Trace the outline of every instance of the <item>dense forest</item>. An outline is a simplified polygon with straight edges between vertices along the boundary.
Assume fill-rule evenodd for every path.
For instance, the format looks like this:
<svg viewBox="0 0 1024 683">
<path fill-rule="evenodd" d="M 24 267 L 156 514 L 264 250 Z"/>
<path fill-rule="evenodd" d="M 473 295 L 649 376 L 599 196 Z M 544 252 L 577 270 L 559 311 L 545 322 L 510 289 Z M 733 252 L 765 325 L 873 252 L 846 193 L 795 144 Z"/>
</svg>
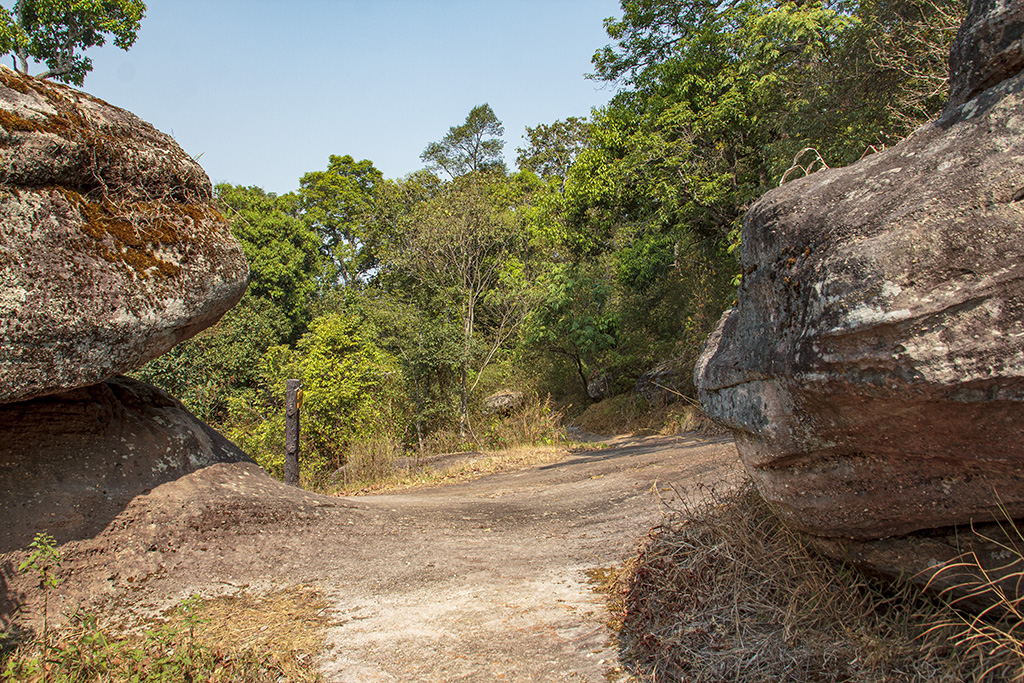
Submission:
<svg viewBox="0 0 1024 683">
<path fill-rule="evenodd" d="M 477 106 L 440 141 L 424 143 L 424 169 L 399 179 L 386 179 L 371 161 L 330 154 L 326 168 L 305 173 L 296 192 L 280 196 L 252 187 L 217 185 L 216 197 L 251 265 L 251 283 L 243 300 L 216 325 L 139 370 L 138 376 L 165 388 L 278 475 L 283 465 L 285 379 L 303 380 L 303 477 L 313 483 L 359 456 L 502 446 L 513 436 L 480 408 L 482 398 L 499 389 L 518 389 L 542 411 L 580 411 L 591 401 L 586 386 L 598 378 L 608 394 L 631 392 L 639 375 L 659 363 L 671 363 L 686 377 L 709 331 L 732 301 L 740 277 L 737 253 L 743 212 L 764 191 L 811 171 L 847 164 L 901 140 L 939 111 L 947 95 L 947 49 L 963 17 L 964 3 L 958 0 L 772 1 L 622 0 L 622 16 L 605 21 L 610 44 L 595 51 L 591 79 L 613 85 L 616 93 L 607 107 L 527 129 L 513 170 L 504 164 L 504 127 L 488 104 Z"/>
</svg>

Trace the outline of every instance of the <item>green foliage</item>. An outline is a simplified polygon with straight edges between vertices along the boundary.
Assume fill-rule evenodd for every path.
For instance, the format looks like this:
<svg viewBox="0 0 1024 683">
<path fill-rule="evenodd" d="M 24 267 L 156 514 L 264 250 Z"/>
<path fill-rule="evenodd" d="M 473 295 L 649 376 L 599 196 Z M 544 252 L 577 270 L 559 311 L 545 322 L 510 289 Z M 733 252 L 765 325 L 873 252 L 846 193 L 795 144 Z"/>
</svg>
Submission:
<svg viewBox="0 0 1024 683">
<path fill-rule="evenodd" d="M 247 293 L 239 304 L 225 315 L 218 323 L 133 372 L 134 377 L 161 387 L 179 399 L 198 417 L 214 425 L 221 425 L 226 418 L 229 406 L 240 395 L 248 395 L 249 389 L 256 387 L 260 380 L 258 364 L 254 360 L 262 357 L 271 345 L 285 343 L 292 333 L 293 324 L 273 302 Z"/>
<path fill-rule="evenodd" d="M 383 180 L 383 176 L 368 159 L 357 162 L 350 156 L 330 155 L 328 170 L 307 173 L 302 178 L 299 194 L 305 222 L 319 237 L 326 268 L 324 279 L 327 286 L 353 285 L 364 280 L 377 264 L 373 247 L 375 236 L 372 224 L 374 200 L 377 187 Z"/>
<path fill-rule="evenodd" d="M 61 560 L 59 552 L 56 547 L 56 539 L 46 532 L 38 532 L 29 546 L 30 552 L 29 557 L 18 565 L 18 572 L 25 574 L 34 574 L 38 579 L 40 589 L 45 591 L 54 589 L 59 585 L 60 581 L 55 572 L 61 566 Z"/>
<path fill-rule="evenodd" d="M 104 45 L 108 36 L 113 37 L 113 45 L 127 51 L 135 42 L 147 6 L 140 0 L 17 0 L 12 13 L 0 7 L 0 49 L 5 54 L 14 54 L 19 60 L 19 71 L 28 74 L 28 59 L 44 62 L 49 68 L 38 77 L 50 78 L 81 86 L 87 73 L 92 70 L 92 59 L 76 53 L 87 48 Z"/>
<path fill-rule="evenodd" d="M 529 308 L 528 235 L 517 228 L 510 202 L 514 194 L 504 176 L 472 174 L 457 178 L 441 190 L 437 196 L 416 205 L 411 214 L 409 228 L 400 234 L 390 251 L 393 265 L 424 291 L 420 304 L 438 305 L 457 321 L 461 328 L 459 393 L 460 433 L 465 436 L 468 425 L 469 399 L 477 385 L 479 374 L 517 331 Z"/>
<path fill-rule="evenodd" d="M 271 683 L 281 680 L 317 682 L 321 678 L 311 666 L 298 667 L 287 660 L 294 659 L 294 652 L 280 656 L 254 648 L 243 648 L 233 651 L 207 645 L 196 638 L 201 604 L 193 597 L 180 604 L 175 612 L 183 617 L 181 625 L 169 622 L 147 629 L 141 636 L 129 637 L 111 635 L 110 631 L 101 627 L 96 614 L 76 610 L 53 643 L 43 640 L 23 644 L 7 657 L 0 672 L 0 682 L 47 681 L 51 683 L 93 683 L 97 681 L 122 681 L 136 683 L 177 683 L 183 681 L 231 681 L 239 683 Z"/>
<path fill-rule="evenodd" d="M 18 571 L 23 574 L 34 574 L 38 579 L 38 586 L 43 595 L 42 643 L 49 644 L 48 617 L 48 601 L 50 592 L 62 582 L 56 573 L 61 564 L 61 558 L 54 537 L 45 532 L 37 532 L 29 546 L 30 553 L 28 557 L 18 565 Z"/>
<path fill-rule="evenodd" d="M 374 326 L 358 315 L 335 311 L 316 318 L 294 349 L 281 345 L 269 347 L 258 365 L 258 389 L 240 394 L 229 404 L 228 435 L 272 474 L 282 477 L 284 460 L 284 423 L 283 410 L 286 379 L 301 378 L 303 393 L 300 426 L 301 475 L 309 483 L 344 465 L 351 445 L 364 438 L 401 436 L 406 424 L 407 399 L 404 393 L 404 380 L 398 362 L 376 344 Z"/>
<path fill-rule="evenodd" d="M 293 341 L 302 333 L 310 317 L 310 309 L 317 292 L 317 283 L 323 267 L 318 236 L 302 219 L 300 211 L 300 198 L 293 194 L 278 196 L 266 193 L 260 188 L 220 184 L 215 188 L 218 202 L 231 221 L 233 233 L 241 244 L 250 266 L 249 293 L 263 302 L 262 308 L 269 304 L 285 315 L 291 323 L 286 338 Z"/>
<path fill-rule="evenodd" d="M 557 177 L 563 186 L 571 168 L 580 154 L 587 145 L 590 127 L 585 118 L 570 117 L 563 121 L 556 121 L 551 124 L 540 124 L 532 128 L 527 127 L 526 134 L 529 144 L 524 148 L 517 148 L 517 164 L 521 170 L 532 172 L 543 178 Z"/>
<path fill-rule="evenodd" d="M 358 319 L 341 314 L 332 314 L 317 319 L 299 343 L 305 399 L 303 409 L 311 440 L 317 452 L 329 457 L 336 466 L 342 464 L 344 449 L 361 435 L 390 432 L 389 419 L 395 412 L 393 388 L 397 385 L 397 363 L 371 341 L 368 334 L 371 330 Z"/>
<path fill-rule="evenodd" d="M 431 171 L 445 171 L 452 179 L 472 173 L 499 171 L 505 170 L 501 155 L 504 143 L 501 137 L 504 133 L 504 128 L 489 105 L 485 103 L 473 108 L 462 125 L 450 127 L 448 134 L 440 141 L 428 144 L 421 156 Z"/>
<path fill-rule="evenodd" d="M 524 325 L 524 343 L 543 351 L 560 354 L 572 361 L 585 396 L 589 377 L 599 364 L 603 354 L 613 348 L 617 341 L 619 315 L 612 305 L 614 293 L 613 282 L 608 276 L 606 261 L 567 264 L 554 264 L 537 279 L 542 296 L 538 306 L 531 311 Z"/>
</svg>

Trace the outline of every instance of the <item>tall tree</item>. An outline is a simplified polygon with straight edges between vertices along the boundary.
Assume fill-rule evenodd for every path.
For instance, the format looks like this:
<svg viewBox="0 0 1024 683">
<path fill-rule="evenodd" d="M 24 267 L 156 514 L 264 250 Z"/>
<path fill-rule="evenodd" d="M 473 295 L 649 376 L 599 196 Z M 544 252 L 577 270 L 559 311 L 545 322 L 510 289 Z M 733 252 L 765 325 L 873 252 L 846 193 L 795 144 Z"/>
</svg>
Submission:
<svg viewBox="0 0 1024 683">
<path fill-rule="evenodd" d="M 260 188 L 220 184 L 215 187 L 218 203 L 231 222 L 233 233 L 240 242 L 250 266 L 250 294 L 277 307 L 291 323 L 287 338 L 292 342 L 302 334 L 311 318 L 311 306 L 316 293 L 316 280 L 322 269 L 318 237 L 300 218 L 300 200 L 292 193 L 280 196 L 265 192 Z"/>
<path fill-rule="evenodd" d="M 392 251 L 394 262 L 421 287 L 448 303 L 462 330 L 459 389 L 460 434 L 467 433 L 469 400 L 478 383 L 480 375 L 503 345 L 519 327 L 527 311 L 524 281 L 529 244 L 526 234 L 518 229 L 502 191 L 506 182 L 503 177 L 458 177 L 440 195 L 417 205 L 408 230 L 399 235 Z"/>
<path fill-rule="evenodd" d="M 50 78 L 81 86 L 87 73 L 92 70 L 92 60 L 80 54 L 82 50 L 105 44 L 108 36 L 112 37 L 115 46 L 127 51 L 134 43 L 147 7 L 142 0 L 17 0 L 11 13 L 0 7 L 0 48 L 3 54 L 13 54 L 16 58 L 15 69 L 27 75 L 30 59 L 46 63 L 47 70 L 39 74 L 39 78 Z"/>
<path fill-rule="evenodd" d="M 330 155 L 327 170 L 307 173 L 301 178 L 299 194 L 305 221 L 320 237 L 326 270 L 322 281 L 328 286 L 357 284 L 377 265 L 372 243 L 375 193 L 383 180 L 383 174 L 368 160 L 355 161 L 353 157 Z"/>
<path fill-rule="evenodd" d="M 553 177 L 558 179 L 563 189 L 571 167 L 588 142 L 590 127 L 585 118 L 570 117 L 565 120 L 526 128 L 527 148 L 517 148 L 517 163 L 520 169 L 530 171 L 544 178 Z"/>
<path fill-rule="evenodd" d="M 436 171 L 444 170 L 452 179 L 471 173 L 505 169 L 501 156 L 504 143 L 501 137 L 504 133 L 504 127 L 489 105 L 485 103 L 473 108 L 462 125 L 451 127 L 447 135 L 439 142 L 430 142 L 421 155 L 421 159 L 427 163 L 428 170 Z"/>
</svg>

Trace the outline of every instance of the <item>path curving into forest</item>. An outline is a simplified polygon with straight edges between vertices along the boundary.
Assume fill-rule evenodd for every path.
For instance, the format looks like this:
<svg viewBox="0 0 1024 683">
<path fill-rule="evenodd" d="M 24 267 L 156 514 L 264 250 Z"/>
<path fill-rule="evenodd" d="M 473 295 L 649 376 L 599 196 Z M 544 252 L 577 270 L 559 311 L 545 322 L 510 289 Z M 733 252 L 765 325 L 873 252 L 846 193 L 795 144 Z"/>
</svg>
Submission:
<svg viewBox="0 0 1024 683">
<path fill-rule="evenodd" d="M 161 487 L 136 501 L 99 538 L 68 545 L 67 566 L 75 575 L 79 594 L 65 593 L 64 602 L 100 595 L 108 608 L 155 614 L 187 595 L 269 590 L 310 583 L 327 595 L 334 620 L 322 661 L 325 680 L 339 683 L 475 681 L 616 681 L 619 662 L 603 600 L 588 580 L 592 570 L 622 565 L 675 496 L 699 496 L 701 485 L 727 489 L 739 481 L 741 469 L 732 440 L 691 435 L 618 438 L 602 449 L 570 453 L 557 462 L 450 485 L 393 494 L 332 498 L 296 492 L 285 509 L 255 505 L 247 489 L 254 477 L 221 464 Z M 161 524 L 157 511 L 180 510 Z M 224 490 L 236 491 L 238 498 L 225 497 Z"/>
</svg>

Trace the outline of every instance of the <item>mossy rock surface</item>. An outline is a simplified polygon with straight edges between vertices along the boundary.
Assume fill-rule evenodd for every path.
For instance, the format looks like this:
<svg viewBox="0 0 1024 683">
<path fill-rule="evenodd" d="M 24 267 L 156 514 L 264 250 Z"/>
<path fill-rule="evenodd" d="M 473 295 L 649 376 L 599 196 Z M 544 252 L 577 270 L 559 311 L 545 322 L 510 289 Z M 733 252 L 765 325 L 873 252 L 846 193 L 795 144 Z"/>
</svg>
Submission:
<svg viewBox="0 0 1024 683">
<path fill-rule="evenodd" d="M 23 76 L 0 66 L 0 380 L 0 403 L 18 401 L 90 385 L 136 368 L 217 321 L 243 295 L 249 268 L 225 218 L 213 207 L 211 185 L 203 169 L 170 138 L 128 112 L 70 88 Z"/>
</svg>

